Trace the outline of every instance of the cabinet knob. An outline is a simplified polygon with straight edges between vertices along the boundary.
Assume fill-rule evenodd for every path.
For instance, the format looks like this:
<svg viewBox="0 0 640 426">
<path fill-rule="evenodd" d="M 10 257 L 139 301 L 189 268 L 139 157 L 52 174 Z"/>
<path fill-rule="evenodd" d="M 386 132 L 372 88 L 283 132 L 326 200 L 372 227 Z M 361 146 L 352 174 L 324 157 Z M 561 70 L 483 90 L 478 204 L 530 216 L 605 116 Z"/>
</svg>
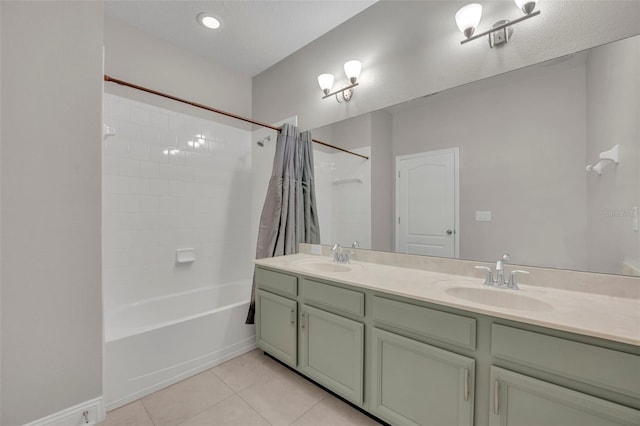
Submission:
<svg viewBox="0 0 640 426">
<path fill-rule="evenodd" d="M 453 234 L 453 230 L 449 229 L 448 228 L 446 232 L 448 234 L 446 235 L 450 235 Z"/>
</svg>

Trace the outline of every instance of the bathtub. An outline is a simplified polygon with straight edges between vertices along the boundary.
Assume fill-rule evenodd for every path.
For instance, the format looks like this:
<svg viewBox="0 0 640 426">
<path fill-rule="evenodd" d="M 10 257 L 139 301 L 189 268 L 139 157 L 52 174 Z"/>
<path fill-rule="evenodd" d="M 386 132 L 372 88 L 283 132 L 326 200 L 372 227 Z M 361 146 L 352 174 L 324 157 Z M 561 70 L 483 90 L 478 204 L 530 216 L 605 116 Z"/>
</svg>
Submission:
<svg viewBox="0 0 640 426">
<path fill-rule="evenodd" d="M 216 286 L 211 286 L 141 301 L 115 310 L 105 315 L 105 358 L 104 365 L 105 401 L 107 410 L 112 410 L 172 384 L 210 368 L 255 348 L 255 326 L 244 324 L 249 304 L 251 280 Z"/>
</svg>

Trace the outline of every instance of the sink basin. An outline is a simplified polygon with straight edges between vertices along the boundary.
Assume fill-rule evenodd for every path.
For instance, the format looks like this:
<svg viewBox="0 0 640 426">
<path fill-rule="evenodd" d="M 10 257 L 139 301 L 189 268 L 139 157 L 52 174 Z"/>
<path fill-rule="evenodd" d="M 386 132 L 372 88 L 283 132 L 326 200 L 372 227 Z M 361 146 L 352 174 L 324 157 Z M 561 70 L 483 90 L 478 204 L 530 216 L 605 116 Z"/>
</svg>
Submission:
<svg viewBox="0 0 640 426">
<path fill-rule="evenodd" d="M 301 262 L 296 265 L 300 268 L 306 270 L 310 272 L 329 273 L 338 272 L 346 272 L 352 269 L 347 265 L 335 263 L 321 262 Z"/>
<path fill-rule="evenodd" d="M 484 288 L 462 287 L 452 287 L 445 290 L 445 293 L 456 298 L 471 302 L 490 306 L 515 310 L 530 311 L 535 311 L 540 312 L 553 310 L 553 306 L 543 301 L 521 294 L 513 290 Z"/>
</svg>

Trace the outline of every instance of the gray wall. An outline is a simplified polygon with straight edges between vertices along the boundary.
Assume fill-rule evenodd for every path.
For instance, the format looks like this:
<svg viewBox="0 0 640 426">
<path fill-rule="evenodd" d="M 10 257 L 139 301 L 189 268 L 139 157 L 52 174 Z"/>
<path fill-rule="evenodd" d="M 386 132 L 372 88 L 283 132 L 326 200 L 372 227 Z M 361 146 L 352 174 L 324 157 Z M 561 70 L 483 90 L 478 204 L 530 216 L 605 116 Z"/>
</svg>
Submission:
<svg viewBox="0 0 640 426">
<path fill-rule="evenodd" d="M 394 214 L 393 209 L 389 207 L 394 205 L 393 185 L 394 181 L 393 171 L 394 165 L 392 160 L 393 156 L 392 148 L 393 134 L 393 119 L 391 113 L 384 111 L 374 111 L 371 115 L 371 178 L 371 215 L 372 237 L 372 249 L 380 251 L 392 251 L 394 247 Z"/>
<path fill-rule="evenodd" d="M 460 258 L 493 261 L 506 252 L 510 253 L 513 263 L 586 270 L 586 181 L 585 174 L 586 140 L 585 69 L 584 55 L 553 67 L 539 66 L 443 92 L 421 101 L 419 106 L 402 105 L 393 109 L 393 157 L 453 147 L 460 147 Z M 492 222 L 479 222 L 475 220 L 475 211 L 492 211 Z"/>
<path fill-rule="evenodd" d="M 102 103 L 102 47 L 105 46 L 105 72 L 115 77 L 248 116 L 251 110 L 251 79 L 237 75 L 224 67 L 107 19 L 103 30 L 103 2 L 4 2 L 0 4 L 2 24 L 0 32 L 1 50 L 1 173 L 2 235 L 0 271 L 1 293 L 1 424 L 10 426 L 35 420 L 102 395 L 102 334 L 100 226 Z M 195 114 L 193 109 L 106 83 L 105 90 L 149 103 Z"/>
<path fill-rule="evenodd" d="M 301 129 L 311 129 L 469 82 L 632 35 L 640 33 L 640 2 L 636 1 L 544 1 L 539 3 L 541 15 L 518 25 L 512 41 L 502 49 L 490 49 L 486 40 L 479 40 L 460 46 L 462 36 L 455 25 L 454 14 L 465 1 L 409 1 L 379 2 L 260 74 L 253 79 L 253 118 L 268 122 L 298 113 Z M 362 81 L 350 103 L 337 104 L 334 99 L 323 99 L 315 78 L 323 71 L 336 74 L 336 87 L 347 80 L 341 67 L 345 61 L 353 58 L 363 61 Z M 480 29 L 484 30 L 497 20 L 506 18 L 513 19 L 521 15 L 511 0 L 486 2 Z"/>
<path fill-rule="evenodd" d="M 1 76 L 1 182 L 2 208 L 1 277 L 2 291 L 1 348 L 2 426 L 22 424 L 100 396 L 102 392 L 102 345 L 100 231 L 100 166 L 102 71 L 102 2 L 22 2 L 2 1 L 1 40 L 2 65 Z"/>
<path fill-rule="evenodd" d="M 106 17 L 104 21 L 105 73 L 112 77 L 172 95 L 244 116 L 250 116 L 252 95 L 251 78 L 242 75 L 224 66 L 175 46 L 165 41 L 153 37 L 130 26 Z M 104 83 L 106 92 L 158 106 L 247 129 L 249 128 L 238 120 L 226 119 L 219 115 L 111 83 Z"/>
<path fill-rule="evenodd" d="M 633 213 L 631 207 L 639 205 L 640 164 L 638 164 L 640 138 L 638 120 L 640 116 L 640 84 L 638 72 L 640 68 L 640 37 L 637 37 L 596 49 L 590 53 L 587 63 L 587 97 L 589 101 L 587 109 L 587 164 L 594 164 L 599 157 L 599 153 L 610 149 L 616 144 L 620 145 L 620 162 L 618 166 L 611 165 L 604 169 L 601 177 L 593 173 L 587 173 L 588 191 L 587 207 L 589 230 L 589 261 L 594 270 L 621 273 L 623 260 L 629 259 L 637 263 L 639 259 L 638 233 L 632 230 Z"/>
</svg>

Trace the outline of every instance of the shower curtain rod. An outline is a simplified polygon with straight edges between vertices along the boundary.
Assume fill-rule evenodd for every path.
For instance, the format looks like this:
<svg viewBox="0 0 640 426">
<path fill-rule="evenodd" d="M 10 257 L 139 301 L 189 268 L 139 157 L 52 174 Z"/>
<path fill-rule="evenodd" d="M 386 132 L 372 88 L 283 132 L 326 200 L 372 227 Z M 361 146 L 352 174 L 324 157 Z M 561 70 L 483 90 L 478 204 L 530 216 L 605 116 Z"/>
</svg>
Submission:
<svg viewBox="0 0 640 426">
<path fill-rule="evenodd" d="M 138 85 L 104 75 L 104 81 L 111 82 L 145 92 L 169 99 L 212 112 L 219 114 L 242 121 L 274 130 L 280 132 L 279 128 L 268 124 L 257 121 L 224 111 L 201 104 L 193 102 Z M 312 142 L 325 146 L 356 156 L 369 160 L 370 157 L 347 150 L 343 148 L 314 139 L 312 139 Z"/>
</svg>

